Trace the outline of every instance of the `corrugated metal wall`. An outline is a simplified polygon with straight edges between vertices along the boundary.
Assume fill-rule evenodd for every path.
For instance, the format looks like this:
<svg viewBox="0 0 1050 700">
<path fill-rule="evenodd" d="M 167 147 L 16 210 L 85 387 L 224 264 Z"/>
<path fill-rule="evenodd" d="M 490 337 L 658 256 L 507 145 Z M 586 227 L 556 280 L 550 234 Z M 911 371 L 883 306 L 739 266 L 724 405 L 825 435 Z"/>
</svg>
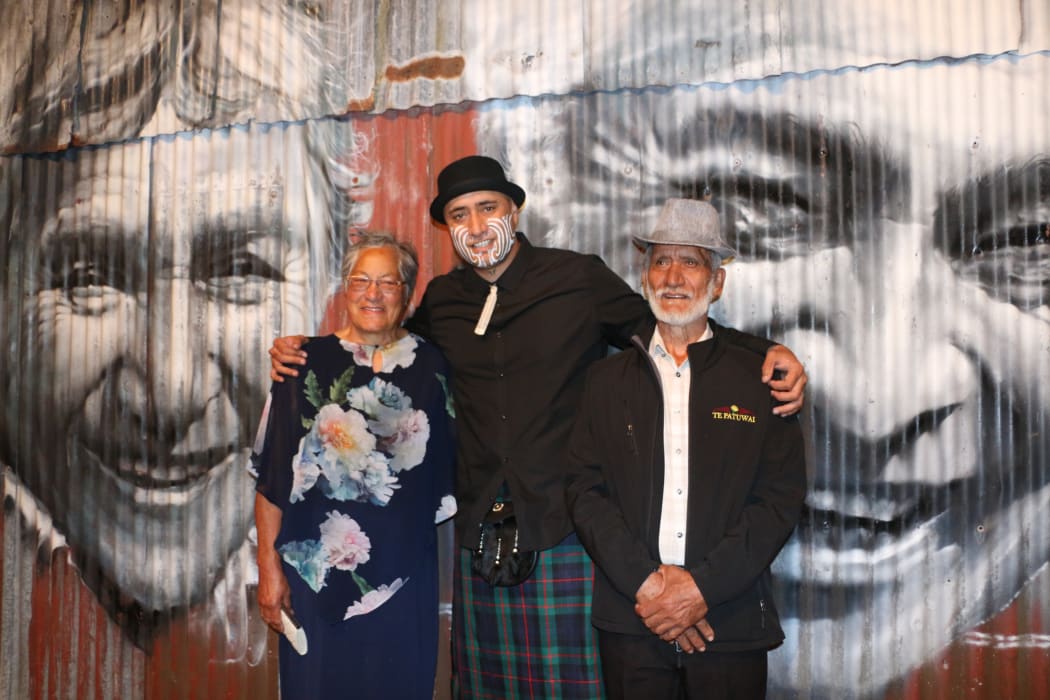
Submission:
<svg viewBox="0 0 1050 700">
<path fill-rule="evenodd" d="M 0 458 L 5 466 L 0 651 L 0 695 L 7 697 L 253 698 L 275 696 L 275 656 L 252 603 L 251 486 L 242 466 L 268 386 L 266 349 L 275 334 L 315 330 L 322 323 L 342 242 L 350 229 L 392 229 L 421 248 L 424 281 L 454 264 L 452 249 L 426 218 L 435 172 L 453 158 L 478 151 L 499 157 L 529 193 L 523 228 L 538 242 L 598 253 L 631 283 L 640 271 L 628 235 L 648 227 L 668 195 L 710 198 L 741 255 L 728 269 L 727 291 L 713 313 L 728 324 L 783 341 L 806 363 L 810 379 L 805 421 L 811 471 L 807 515 L 775 566 L 788 641 L 771 656 L 771 697 L 1047 698 L 1050 684 L 1050 274 L 1050 5 L 1040 2 L 665 2 L 590 0 L 527 2 L 192 2 L 21 0 L 0 8 L 0 256 L 5 272 L 0 289 Z"/>
</svg>

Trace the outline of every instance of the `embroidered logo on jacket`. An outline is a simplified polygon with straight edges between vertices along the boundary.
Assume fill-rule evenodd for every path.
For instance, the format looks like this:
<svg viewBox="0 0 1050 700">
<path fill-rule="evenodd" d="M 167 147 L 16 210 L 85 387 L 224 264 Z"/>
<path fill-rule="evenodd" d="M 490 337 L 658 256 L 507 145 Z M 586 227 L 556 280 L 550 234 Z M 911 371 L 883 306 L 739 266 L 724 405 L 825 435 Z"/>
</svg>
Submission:
<svg viewBox="0 0 1050 700">
<path fill-rule="evenodd" d="M 712 410 L 712 418 L 716 420 L 722 420 L 751 423 L 756 423 L 756 418 L 754 413 L 747 409 L 738 407 L 737 405 L 731 405 L 716 408 Z"/>
</svg>

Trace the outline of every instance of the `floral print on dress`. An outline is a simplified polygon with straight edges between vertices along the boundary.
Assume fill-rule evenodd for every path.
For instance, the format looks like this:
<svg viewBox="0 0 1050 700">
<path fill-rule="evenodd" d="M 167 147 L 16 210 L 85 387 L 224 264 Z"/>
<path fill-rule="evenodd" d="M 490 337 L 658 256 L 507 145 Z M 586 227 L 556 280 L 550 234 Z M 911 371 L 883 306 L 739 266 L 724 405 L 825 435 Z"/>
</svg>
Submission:
<svg viewBox="0 0 1050 700">
<path fill-rule="evenodd" d="M 328 515 L 328 519 L 320 525 L 321 548 L 325 555 L 327 567 L 353 572 L 359 565 L 368 561 L 370 557 L 371 542 L 355 520 L 349 516 L 332 510 Z"/>
<path fill-rule="evenodd" d="M 292 460 L 293 479 L 289 502 L 303 502 L 307 493 L 317 488 L 329 500 L 368 502 L 381 507 L 388 505 L 399 487 L 398 475 L 423 463 L 430 434 L 430 423 L 425 411 L 413 409 L 412 399 L 396 386 L 377 376 L 366 385 L 349 389 L 355 367 L 350 367 L 325 388 L 311 369 L 304 381 L 304 397 L 317 410 L 314 417 L 301 416 L 302 426 L 307 429 Z M 319 526 L 319 539 L 289 541 L 279 548 L 283 559 L 292 566 L 315 592 L 322 590 L 332 569 L 349 572 L 363 596 L 348 607 L 344 619 L 370 613 L 390 599 L 408 580 L 399 578 L 374 588 L 355 570 L 371 558 L 371 541 L 355 519 L 333 510 Z M 409 367 L 415 358 L 416 339 L 411 340 L 382 348 L 384 368 L 388 372 L 397 366 Z M 371 367 L 371 352 L 362 346 L 343 341 L 339 344 L 351 353 L 357 366 Z M 454 510 L 454 501 L 441 505 Z"/>
<path fill-rule="evenodd" d="M 429 421 L 424 411 L 413 409 L 411 399 L 395 386 L 377 377 L 365 386 L 349 390 L 342 389 L 350 379 L 345 373 L 329 389 L 329 398 L 339 391 L 346 392 L 336 402 L 321 405 L 292 462 L 293 482 L 290 503 L 299 502 L 310 489 L 317 487 L 328 497 L 336 500 L 369 502 L 382 506 L 387 505 L 398 487 L 397 473 L 417 467 L 424 459 L 430 432 Z M 323 396 L 311 372 L 307 378 L 307 399 L 313 403 Z"/>
<path fill-rule="evenodd" d="M 355 575 L 355 579 L 362 591 L 362 598 L 349 606 L 344 616 L 344 620 L 355 616 L 368 614 L 376 609 L 389 600 L 409 579 L 397 578 L 389 584 L 383 584 L 373 590 L 370 586 L 366 591 L 367 584 L 359 576 Z"/>
<path fill-rule="evenodd" d="M 298 453 L 293 459 L 293 486 L 290 499 L 292 503 L 302 500 L 303 494 L 313 488 L 321 476 L 325 477 L 325 492 L 346 492 L 344 497 L 337 500 L 355 500 L 362 493 L 344 482 L 360 475 L 366 468 L 376 445 L 375 437 L 369 432 L 365 418 L 357 411 L 345 411 L 335 404 L 321 406 L 310 430 L 301 440 Z"/>
<path fill-rule="evenodd" d="M 438 508 L 435 513 L 435 524 L 439 524 L 455 515 L 458 510 L 457 500 L 451 495 L 445 495 L 442 498 Z"/>
<path fill-rule="evenodd" d="M 382 450 L 391 456 L 390 467 L 394 473 L 410 469 L 421 463 L 425 455 L 427 441 L 429 437 L 429 421 L 424 411 L 412 409 L 411 399 L 395 386 L 377 377 L 366 386 L 353 389 L 347 394 L 350 405 L 369 416 L 368 429 L 378 437 Z"/>
<path fill-rule="evenodd" d="M 367 562 L 371 555 L 371 541 L 355 520 L 349 516 L 335 511 L 327 513 L 327 518 L 320 526 L 320 538 L 316 540 L 297 541 L 284 544 L 279 549 L 284 560 L 295 569 L 315 592 L 324 587 L 329 571 L 333 569 L 351 572 L 363 595 L 372 589 L 355 571 L 358 566 Z"/>
</svg>

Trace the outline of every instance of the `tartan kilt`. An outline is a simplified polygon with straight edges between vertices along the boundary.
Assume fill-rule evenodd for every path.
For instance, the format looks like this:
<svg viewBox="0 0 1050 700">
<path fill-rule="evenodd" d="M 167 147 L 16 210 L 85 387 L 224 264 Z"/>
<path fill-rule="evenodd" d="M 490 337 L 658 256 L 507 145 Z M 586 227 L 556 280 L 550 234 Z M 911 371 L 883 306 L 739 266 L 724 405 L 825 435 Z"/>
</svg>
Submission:
<svg viewBox="0 0 1050 700">
<path fill-rule="evenodd" d="M 528 580 L 515 587 L 493 587 L 472 572 L 470 549 L 460 548 L 454 583 L 453 612 L 453 696 L 465 700 L 577 699 L 598 700 L 604 697 L 596 632 L 590 623 L 594 566 L 574 533 L 553 548 L 540 552 L 536 568 Z"/>
</svg>

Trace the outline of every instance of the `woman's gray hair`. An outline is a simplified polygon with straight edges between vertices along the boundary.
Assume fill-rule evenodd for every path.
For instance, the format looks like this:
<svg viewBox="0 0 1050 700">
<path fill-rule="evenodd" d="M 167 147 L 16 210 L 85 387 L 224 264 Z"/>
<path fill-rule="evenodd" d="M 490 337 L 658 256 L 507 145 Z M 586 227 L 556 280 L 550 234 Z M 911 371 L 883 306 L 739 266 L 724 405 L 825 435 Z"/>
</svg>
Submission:
<svg viewBox="0 0 1050 700">
<path fill-rule="evenodd" d="M 355 265 L 360 254 L 366 250 L 382 248 L 391 248 L 397 253 L 399 275 L 404 284 L 404 298 L 407 302 L 411 298 L 416 285 L 418 273 L 418 258 L 415 248 L 409 243 L 399 240 L 389 233 L 381 232 L 362 234 L 346 251 L 342 259 L 341 268 L 341 274 L 344 281 L 348 278 Z"/>
</svg>

